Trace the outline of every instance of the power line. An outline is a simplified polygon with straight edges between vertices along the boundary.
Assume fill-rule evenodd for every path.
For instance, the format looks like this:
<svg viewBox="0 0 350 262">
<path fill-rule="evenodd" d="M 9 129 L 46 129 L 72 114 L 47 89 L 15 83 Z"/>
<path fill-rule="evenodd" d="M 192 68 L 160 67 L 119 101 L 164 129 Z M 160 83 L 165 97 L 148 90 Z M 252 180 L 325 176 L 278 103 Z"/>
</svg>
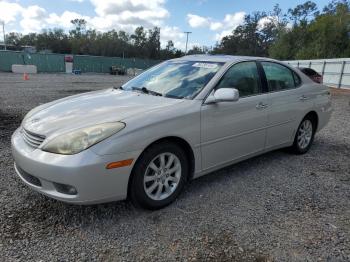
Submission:
<svg viewBox="0 0 350 262">
<path fill-rule="evenodd" d="M 185 54 L 187 54 L 188 38 L 190 33 L 191 34 L 193 32 L 184 32 L 186 35 L 186 43 Z"/>
</svg>

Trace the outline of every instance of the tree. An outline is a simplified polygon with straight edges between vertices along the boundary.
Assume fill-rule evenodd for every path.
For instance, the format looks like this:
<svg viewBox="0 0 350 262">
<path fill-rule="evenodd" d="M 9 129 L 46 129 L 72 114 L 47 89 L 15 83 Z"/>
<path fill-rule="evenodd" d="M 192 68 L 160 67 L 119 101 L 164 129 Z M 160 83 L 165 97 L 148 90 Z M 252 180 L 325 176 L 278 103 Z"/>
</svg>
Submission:
<svg viewBox="0 0 350 262">
<path fill-rule="evenodd" d="M 314 2 L 309 1 L 295 6 L 284 13 L 278 4 L 269 12 L 256 12 L 246 15 L 242 24 L 233 29 L 231 33 L 218 42 L 215 47 L 210 53 L 221 54 L 260 56 L 268 56 L 282 60 L 345 57 L 350 56 L 350 7 L 349 0 L 333 0 L 320 11 Z M 111 30 L 106 32 L 100 32 L 87 27 L 87 22 L 83 19 L 73 19 L 72 28 L 68 33 L 59 28 L 47 29 L 39 33 L 20 34 L 13 32 L 7 34 L 7 42 L 16 50 L 20 50 L 22 46 L 35 46 L 38 51 L 47 50 L 57 53 L 67 53 L 104 56 L 131 57 L 157 59 L 167 59 L 184 56 L 183 52 L 179 50 L 170 38 L 161 49 L 160 38 L 160 27 L 149 29 L 139 26 L 130 34 L 124 31 Z M 189 50 L 189 54 L 209 53 L 209 48 L 196 46 Z"/>
<path fill-rule="evenodd" d="M 308 1 L 303 4 L 298 5 L 293 9 L 289 9 L 288 11 L 290 18 L 294 23 L 294 25 L 299 24 L 307 24 L 308 20 L 313 18 L 318 15 L 317 6 L 314 2 L 310 1 Z"/>
<path fill-rule="evenodd" d="M 21 41 L 22 35 L 19 33 L 12 32 L 6 35 L 6 41 L 7 45 L 12 46 L 10 45 L 17 47 L 19 47 L 21 45 Z"/>
<path fill-rule="evenodd" d="M 193 46 L 192 49 L 190 49 L 187 53 L 188 55 L 203 54 L 207 53 L 208 49 L 209 48 L 205 47 Z"/>
<path fill-rule="evenodd" d="M 308 2 L 295 8 L 293 12 L 288 11 L 296 16 L 291 18 L 294 23 L 292 28 L 282 33 L 271 47 L 269 52 L 272 57 L 279 59 L 305 59 L 328 58 L 346 57 L 350 55 L 350 42 L 349 38 L 350 26 L 350 14 L 349 1 L 333 1 L 323 9 L 322 13 L 316 12 L 317 8 Z"/>
<path fill-rule="evenodd" d="M 274 38 L 274 28 L 277 26 L 272 22 L 266 24 L 262 24 L 263 19 L 268 18 L 267 14 L 263 12 L 255 12 L 255 13 L 246 15 L 243 24 L 238 26 L 234 31 L 233 29 L 232 35 L 227 36 L 223 38 L 219 44 L 214 48 L 213 53 L 222 53 L 238 55 L 265 56 L 269 55 L 268 54 L 268 49 L 270 44 Z"/>
<path fill-rule="evenodd" d="M 146 44 L 146 48 L 148 56 L 148 58 L 153 59 L 159 59 L 160 57 L 160 28 L 158 27 L 154 27 L 154 28 L 149 30 L 148 33 L 148 38 Z"/>
<path fill-rule="evenodd" d="M 172 40 L 170 40 L 167 42 L 166 49 L 167 51 L 172 52 L 174 51 L 174 44 Z"/>
<path fill-rule="evenodd" d="M 73 23 L 74 28 L 69 32 L 72 37 L 77 38 L 78 38 L 85 34 L 86 30 L 87 22 L 83 19 L 73 19 L 75 20 L 71 20 L 72 25 Z"/>
</svg>

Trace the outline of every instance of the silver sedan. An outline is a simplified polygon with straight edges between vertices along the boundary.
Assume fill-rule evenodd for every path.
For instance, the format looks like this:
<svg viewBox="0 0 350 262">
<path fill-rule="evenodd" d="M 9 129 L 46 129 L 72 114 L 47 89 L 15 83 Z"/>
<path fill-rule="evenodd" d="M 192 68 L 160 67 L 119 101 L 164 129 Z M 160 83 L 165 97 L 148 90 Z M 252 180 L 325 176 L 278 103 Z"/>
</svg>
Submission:
<svg viewBox="0 0 350 262">
<path fill-rule="evenodd" d="M 181 192 L 187 181 L 251 157 L 273 150 L 287 147 L 297 154 L 306 153 L 311 147 L 315 134 L 328 123 L 332 110 L 329 87 L 315 83 L 298 70 L 280 62 L 264 58 L 202 55 L 198 56 L 188 56 L 164 62 L 148 70 L 120 87 L 77 95 L 51 102 L 35 108 L 26 115 L 21 125 L 12 135 L 12 147 L 16 173 L 31 188 L 50 197 L 66 202 L 80 204 L 93 204 L 130 198 L 132 202 L 145 208 L 158 209 L 171 203 Z"/>
</svg>

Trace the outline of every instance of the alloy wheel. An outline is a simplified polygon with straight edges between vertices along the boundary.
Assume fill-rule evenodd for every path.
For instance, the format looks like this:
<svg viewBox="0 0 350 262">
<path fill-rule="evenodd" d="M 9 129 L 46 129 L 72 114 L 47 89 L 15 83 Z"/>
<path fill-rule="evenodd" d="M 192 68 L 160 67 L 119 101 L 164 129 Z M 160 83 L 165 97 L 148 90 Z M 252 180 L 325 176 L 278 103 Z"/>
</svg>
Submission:
<svg viewBox="0 0 350 262">
<path fill-rule="evenodd" d="M 145 193 L 146 193 L 148 197 L 154 200 L 162 200 L 167 198 L 174 193 L 179 184 L 182 172 L 181 168 L 181 164 L 179 158 L 175 154 L 171 153 L 161 153 L 154 158 L 148 165 L 145 172 L 143 181 Z"/>
<path fill-rule="evenodd" d="M 313 132 L 313 127 L 312 123 L 309 119 L 305 119 L 300 126 L 298 132 L 297 136 L 297 140 L 298 146 L 302 149 L 304 149 L 308 147 L 311 141 Z"/>
</svg>

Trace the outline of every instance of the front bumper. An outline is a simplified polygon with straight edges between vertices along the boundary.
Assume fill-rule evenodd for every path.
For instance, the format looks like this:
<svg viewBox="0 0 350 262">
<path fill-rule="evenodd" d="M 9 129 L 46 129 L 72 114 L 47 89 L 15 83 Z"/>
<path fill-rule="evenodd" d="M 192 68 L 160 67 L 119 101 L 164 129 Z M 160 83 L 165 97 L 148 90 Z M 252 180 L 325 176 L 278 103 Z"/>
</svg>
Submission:
<svg viewBox="0 0 350 262">
<path fill-rule="evenodd" d="M 34 190 L 53 198 L 66 202 L 78 204 L 95 204 L 126 199 L 129 177 L 133 166 L 141 151 L 136 151 L 112 155 L 107 155 L 101 156 L 88 149 L 75 155 L 62 155 L 45 152 L 39 149 L 34 149 L 27 144 L 23 139 L 18 128 L 13 135 L 11 140 L 12 152 L 15 162 L 15 170 L 24 183 Z M 120 161 L 125 159 L 134 159 L 132 165 L 113 169 L 106 169 L 106 165 L 111 162 Z M 57 185 L 65 185 L 75 189 L 77 194 L 62 193 Z"/>
</svg>

